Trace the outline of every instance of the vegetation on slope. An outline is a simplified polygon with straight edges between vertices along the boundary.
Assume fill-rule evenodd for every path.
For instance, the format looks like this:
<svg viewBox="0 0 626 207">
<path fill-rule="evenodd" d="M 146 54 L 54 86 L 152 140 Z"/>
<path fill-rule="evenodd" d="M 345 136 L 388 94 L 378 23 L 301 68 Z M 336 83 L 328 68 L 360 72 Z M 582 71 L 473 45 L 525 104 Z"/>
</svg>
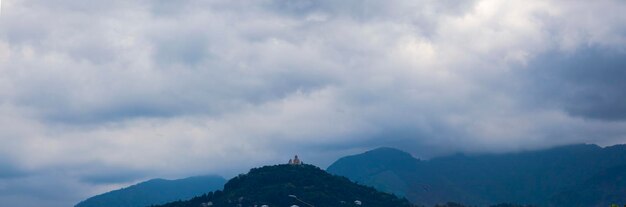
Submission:
<svg viewBox="0 0 626 207">
<path fill-rule="evenodd" d="M 215 191 L 189 200 L 170 203 L 160 207 L 199 207 L 210 202 L 215 206 L 260 206 L 264 205 L 273 206 L 289 206 L 294 205 L 305 206 L 309 203 L 314 206 L 357 206 L 356 201 L 361 202 L 363 206 L 374 206 L 407 207 L 412 206 L 406 199 L 402 199 L 390 194 L 380 192 L 372 188 L 356 184 L 343 177 L 332 175 L 312 165 L 277 165 L 251 169 L 249 173 L 237 176 L 226 183 L 223 191 Z"/>
<path fill-rule="evenodd" d="M 376 149 L 365 153 L 340 159 L 328 168 L 328 172 L 347 177 L 356 182 L 375 187 L 380 190 L 403 195 L 413 202 L 430 206 L 449 201 L 453 201 L 472 205 L 487 206 L 497 203 L 510 202 L 531 204 L 543 206 L 568 206 L 558 202 L 568 200 L 577 201 L 581 199 L 591 199 L 588 206 L 600 205 L 609 202 L 618 202 L 617 197 L 626 197 L 625 186 L 619 185 L 622 173 L 601 175 L 600 173 L 619 166 L 626 165 L 626 146 L 620 145 L 602 148 L 595 145 L 573 145 L 543 150 L 504 154 L 464 155 L 460 154 L 436 158 L 429 160 L 417 160 L 409 154 L 395 149 L 387 148 Z M 592 181 L 594 176 L 609 180 Z M 609 186 L 605 183 L 617 183 Z M 583 189 L 597 189 L 592 191 Z"/>
</svg>

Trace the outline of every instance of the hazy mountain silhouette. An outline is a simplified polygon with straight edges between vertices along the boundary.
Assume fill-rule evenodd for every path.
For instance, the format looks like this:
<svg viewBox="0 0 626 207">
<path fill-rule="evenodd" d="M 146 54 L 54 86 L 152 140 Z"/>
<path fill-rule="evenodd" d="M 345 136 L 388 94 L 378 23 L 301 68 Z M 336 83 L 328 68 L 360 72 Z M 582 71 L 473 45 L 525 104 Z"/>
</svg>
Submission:
<svg viewBox="0 0 626 207">
<path fill-rule="evenodd" d="M 577 206 L 590 206 L 624 202 L 626 187 L 624 179 L 626 172 L 626 145 L 618 145 L 604 148 L 594 145 L 580 144 L 541 150 L 502 154 L 466 155 L 460 154 L 435 158 L 430 160 L 421 160 L 414 158 L 408 153 L 392 148 L 380 148 L 357 155 L 341 158 L 330 166 L 327 171 L 334 174 L 345 176 L 356 182 L 372 186 L 381 190 L 405 196 L 410 200 L 419 204 L 431 205 L 453 201 L 466 204 L 482 206 L 506 202 L 533 204 L 544 206 L 573 206 L 568 204 L 585 203 Z"/>
<path fill-rule="evenodd" d="M 143 207 L 151 205 L 163 204 L 169 202 L 180 200 L 189 199 L 195 196 L 223 188 L 226 179 L 218 176 L 198 176 L 175 180 L 155 179 L 140 183 L 129 187 L 116 190 L 89 198 L 77 204 L 76 207 Z"/>
</svg>

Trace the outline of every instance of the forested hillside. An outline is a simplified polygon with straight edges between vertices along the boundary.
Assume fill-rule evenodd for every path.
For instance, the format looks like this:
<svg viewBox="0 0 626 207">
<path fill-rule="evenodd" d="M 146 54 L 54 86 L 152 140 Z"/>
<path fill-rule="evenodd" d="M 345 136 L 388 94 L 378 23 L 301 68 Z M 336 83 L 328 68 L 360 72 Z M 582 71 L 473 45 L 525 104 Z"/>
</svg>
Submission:
<svg viewBox="0 0 626 207">
<path fill-rule="evenodd" d="M 507 202 L 530 204 L 545 206 L 603 206 L 611 203 L 626 204 L 626 187 L 624 183 L 626 160 L 626 145 L 618 145 L 604 148 L 594 145 L 572 145 L 542 150 L 503 154 L 466 155 L 460 154 L 424 160 L 413 158 L 410 154 L 391 148 L 381 148 L 357 155 L 341 158 L 327 169 L 330 173 L 345 176 L 356 182 L 375 187 L 380 190 L 404 196 L 416 203 L 430 205 L 452 201 L 466 204 L 483 206 Z"/>
</svg>

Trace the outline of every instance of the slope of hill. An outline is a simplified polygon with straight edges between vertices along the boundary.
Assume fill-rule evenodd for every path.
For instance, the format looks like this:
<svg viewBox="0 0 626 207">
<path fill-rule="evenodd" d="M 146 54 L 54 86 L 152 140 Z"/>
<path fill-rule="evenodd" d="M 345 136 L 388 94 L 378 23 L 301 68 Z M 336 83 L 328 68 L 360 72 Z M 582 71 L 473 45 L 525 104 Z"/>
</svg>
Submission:
<svg viewBox="0 0 626 207">
<path fill-rule="evenodd" d="M 154 179 L 125 188 L 109 192 L 89 198 L 77 204 L 76 207 L 144 207 L 150 205 L 162 204 L 183 199 L 189 199 L 194 196 L 220 189 L 221 189 L 226 181 L 224 178 L 216 176 L 198 176 L 175 180 Z"/>
<path fill-rule="evenodd" d="M 482 206 L 505 202 L 511 202 L 541 205 L 566 206 L 555 202 L 571 194 L 562 194 L 566 191 L 581 193 L 580 186 L 591 185 L 601 188 L 599 198 L 607 199 L 608 192 L 602 183 L 610 183 L 619 178 L 619 172 L 614 177 L 599 175 L 603 172 L 619 166 L 626 165 L 626 146 L 620 145 L 603 148 L 593 145 L 572 145 L 543 150 L 504 154 L 493 154 L 468 156 L 459 154 L 420 161 L 401 151 L 387 148 L 378 149 L 358 155 L 345 157 L 332 164 L 328 169 L 329 173 L 345 176 L 356 182 L 372 186 L 384 191 L 403 195 L 412 201 L 422 204 L 431 205 L 451 201 Z M 617 196 L 626 197 L 626 194 L 619 194 L 624 187 L 615 185 Z M 600 176 L 609 181 L 594 182 L 594 176 Z M 594 200 L 590 204 L 601 202 Z"/>
<path fill-rule="evenodd" d="M 626 204 L 626 165 L 622 165 L 604 170 L 587 180 L 583 183 L 565 191 L 559 193 L 551 199 L 551 206 L 558 206 L 583 207 L 600 207 L 609 206 L 612 204 Z"/>
<path fill-rule="evenodd" d="M 276 165 L 252 169 L 249 173 L 237 176 L 226 183 L 223 191 L 212 192 L 186 201 L 175 202 L 163 205 L 160 207 L 199 207 L 210 202 L 215 206 L 289 206 L 293 205 L 308 206 L 306 203 L 316 206 L 357 206 L 355 202 L 360 202 L 364 206 L 382 206 L 407 207 L 412 205 L 405 199 L 401 199 L 393 195 L 380 192 L 372 188 L 356 184 L 343 177 L 332 175 L 312 165 Z"/>
<path fill-rule="evenodd" d="M 345 176 L 354 181 L 366 184 L 382 191 L 391 193 L 402 196 L 406 196 L 406 192 L 409 191 L 409 187 L 403 178 L 413 176 L 413 173 L 419 172 L 420 161 L 414 158 L 408 153 L 392 148 L 378 148 L 378 149 L 366 152 L 359 155 L 349 156 L 341 158 L 328 168 L 328 172 L 339 175 Z"/>
</svg>

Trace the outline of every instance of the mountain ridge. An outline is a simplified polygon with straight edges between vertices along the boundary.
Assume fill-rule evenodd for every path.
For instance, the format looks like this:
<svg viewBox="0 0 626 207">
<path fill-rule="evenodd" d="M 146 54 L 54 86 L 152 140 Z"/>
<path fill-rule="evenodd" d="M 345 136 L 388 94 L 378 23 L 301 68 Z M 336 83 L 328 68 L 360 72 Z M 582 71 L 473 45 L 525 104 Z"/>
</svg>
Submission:
<svg viewBox="0 0 626 207">
<path fill-rule="evenodd" d="M 205 175 L 201 176 L 195 176 L 179 179 L 169 180 L 160 178 L 152 179 L 119 189 L 111 191 L 88 198 L 75 205 L 75 207 L 143 207 L 151 205 L 160 204 L 183 199 L 188 199 L 200 194 L 216 190 L 222 188 L 226 180 L 220 176 L 210 175 Z"/>
<path fill-rule="evenodd" d="M 618 145 L 603 147 L 591 144 L 575 144 L 540 150 L 523 151 L 511 153 L 495 154 L 457 154 L 433 158 L 428 160 L 421 160 L 406 154 L 386 148 L 379 148 L 360 154 L 341 158 L 327 168 L 328 172 L 347 177 L 356 182 L 372 186 L 383 191 L 405 196 L 410 200 L 421 204 L 430 205 L 450 201 L 482 206 L 505 202 L 525 203 L 546 206 L 559 206 L 553 199 L 558 193 L 570 189 L 577 189 L 576 185 L 581 185 L 603 170 L 626 164 L 626 145 Z M 610 201 L 595 201 L 602 204 Z M 414 159 L 408 161 L 409 156 Z M 372 160 L 373 155 L 378 156 Z"/>
</svg>

